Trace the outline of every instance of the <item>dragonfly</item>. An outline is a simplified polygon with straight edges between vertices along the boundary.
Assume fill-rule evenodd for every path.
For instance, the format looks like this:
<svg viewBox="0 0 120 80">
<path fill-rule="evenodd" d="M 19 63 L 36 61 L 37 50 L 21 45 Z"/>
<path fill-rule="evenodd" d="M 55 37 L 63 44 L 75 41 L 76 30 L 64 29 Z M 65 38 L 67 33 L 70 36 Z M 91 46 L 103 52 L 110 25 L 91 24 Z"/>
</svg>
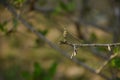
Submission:
<svg viewBox="0 0 120 80">
<path fill-rule="evenodd" d="M 65 27 L 63 33 L 62 38 L 59 43 L 61 45 L 59 46 L 63 48 L 61 49 L 68 50 L 70 52 L 72 50 L 71 58 L 72 58 L 77 55 L 78 51 L 78 47 L 74 44 L 79 44 L 83 42 L 83 41 L 74 36 L 72 33 L 68 32 L 66 28 Z"/>
</svg>

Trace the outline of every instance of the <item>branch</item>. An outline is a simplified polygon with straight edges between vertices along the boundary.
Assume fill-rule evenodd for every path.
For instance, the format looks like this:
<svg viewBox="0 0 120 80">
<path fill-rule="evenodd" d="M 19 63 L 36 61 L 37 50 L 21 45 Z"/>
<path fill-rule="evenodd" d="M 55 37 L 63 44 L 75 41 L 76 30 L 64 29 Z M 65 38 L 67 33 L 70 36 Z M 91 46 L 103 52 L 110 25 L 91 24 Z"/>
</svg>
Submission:
<svg viewBox="0 0 120 80">
<path fill-rule="evenodd" d="M 115 43 L 103 44 L 93 44 L 95 43 L 91 44 L 75 44 L 65 41 L 60 41 L 60 44 L 65 44 L 73 47 L 75 45 L 78 47 L 110 47 L 108 48 L 113 47 L 120 46 L 120 43 Z"/>
<path fill-rule="evenodd" d="M 116 47 L 116 46 L 120 46 L 120 43 L 110 43 L 110 44 L 74 44 L 74 43 L 70 43 L 70 42 L 68 42 L 65 38 L 64 41 L 60 41 L 60 44 L 70 45 L 69 46 L 73 47 L 74 50 L 74 52 L 72 53 L 71 58 L 74 56 L 76 56 L 77 53 L 77 48 L 79 48 L 79 47 L 91 47 L 92 48 L 92 47 L 107 47 L 109 52 L 110 51 L 111 52 L 112 50 L 111 50 L 111 47 Z M 108 58 L 107 57 L 104 58 L 107 60 L 109 59 L 109 57 Z M 103 55 L 97 55 L 102 57 L 104 57 Z M 110 58 L 112 57 L 110 56 Z M 113 55 L 112 55 L 113 56 Z M 107 58 L 107 59 L 106 58 Z"/>
<path fill-rule="evenodd" d="M 100 66 L 96 71 L 98 73 L 100 73 L 103 68 L 114 58 L 118 55 L 115 53 L 114 54 L 110 56 L 110 58 L 103 63 L 104 64 Z"/>
</svg>

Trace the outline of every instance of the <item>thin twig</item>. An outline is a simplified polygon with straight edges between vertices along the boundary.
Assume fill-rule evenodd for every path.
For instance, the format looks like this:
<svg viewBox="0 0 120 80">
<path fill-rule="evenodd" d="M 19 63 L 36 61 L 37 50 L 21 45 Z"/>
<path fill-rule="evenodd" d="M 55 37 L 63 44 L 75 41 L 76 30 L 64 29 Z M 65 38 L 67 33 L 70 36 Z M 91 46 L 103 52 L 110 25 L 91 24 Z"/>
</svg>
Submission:
<svg viewBox="0 0 120 80">
<path fill-rule="evenodd" d="M 52 43 L 52 42 L 47 39 L 40 33 L 31 25 L 24 19 L 19 15 L 17 13 L 13 7 L 9 4 L 7 3 L 3 3 L 6 8 L 8 8 L 8 10 L 12 13 L 15 18 L 22 22 L 22 24 L 24 24 L 26 28 L 27 28 L 31 31 L 39 38 L 43 40 L 47 43 L 53 48 L 59 52 L 66 57 L 79 65 L 80 65 L 91 72 L 92 72 L 101 76 L 101 77 L 106 79 L 107 80 L 111 80 L 109 77 L 101 73 L 96 73 L 96 70 L 95 70 L 82 62 L 75 58 L 70 59 L 70 57 L 66 52 L 61 49 L 56 45 Z"/>
<path fill-rule="evenodd" d="M 61 41 L 59 42 L 62 44 L 64 44 L 72 46 L 75 45 L 78 47 L 108 47 L 108 46 L 112 47 L 116 46 L 120 46 L 120 43 L 114 43 L 102 44 L 92 43 L 94 44 L 81 44 L 83 43 L 79 44 L 77 44 L 73 43 L 75 44 L 65 41 L 67 42 Z"/>
<path fill-rule="evenodd" d="M 104 62 L 96 71 L 98 73 L 100 73 L 103 68 L 114 58 L 118 55 L 116 53 L 112 55 L 111 55 L 109 59 Z"/>
</svg>

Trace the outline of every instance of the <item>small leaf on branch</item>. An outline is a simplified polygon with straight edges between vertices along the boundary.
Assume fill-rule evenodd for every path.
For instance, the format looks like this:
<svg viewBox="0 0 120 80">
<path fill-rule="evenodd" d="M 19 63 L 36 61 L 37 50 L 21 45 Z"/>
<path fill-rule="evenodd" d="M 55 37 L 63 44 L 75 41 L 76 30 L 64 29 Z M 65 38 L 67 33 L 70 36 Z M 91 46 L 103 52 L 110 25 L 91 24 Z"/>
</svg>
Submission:
<svg viewBox="0 0 120 80">
<path fill-rule="evenodd" d="M 72 59 L 75 55 L 76 57 L 77 51 L 76 50 L 72 53 L 71 58 Z"/>
<path fill-rule="evenodd" d="M 108 47 L 108 51 L 111 51 L 111 48 L 109 44 Z"/>
<path fill-rule="evenodd" d="M 73 45 L 74 51 L 71 56 L 71 60 L 72 59 L 74 55 L 75 57 L 77 53 L 77 50 L 76 45 Z"/>
</svg>

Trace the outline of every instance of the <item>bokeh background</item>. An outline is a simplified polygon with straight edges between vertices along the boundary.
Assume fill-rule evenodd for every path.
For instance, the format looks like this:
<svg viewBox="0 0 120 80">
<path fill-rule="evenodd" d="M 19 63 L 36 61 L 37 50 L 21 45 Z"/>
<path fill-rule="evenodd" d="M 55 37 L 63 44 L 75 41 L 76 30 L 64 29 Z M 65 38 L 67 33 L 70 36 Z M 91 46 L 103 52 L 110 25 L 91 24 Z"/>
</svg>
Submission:
<svg viewBox="0 0 120 80">
<path fill-rule="evenodd" d="M 71 55 L 74 49 L 67 45 L 59 45 L 59 41 L 63 39 L 63 32 L 65 27 L 68 32 L 67 41 L 70 41 L 72 43 L 111 43 L 115 42 L 116 43 L 120 41 L 120 35 L 119 37 L 120 29 L 120 1 L 118 0 L 4 0 L 9 3 L 13 6 L 17 13 L 21 16 L 32 26 L 49 40 L 61 48 L 66 51 Z M 100 76 L 91 72 L 80 65 L 75 64 L 74 62 L 66 58 L 53 48 L 50 47 L 44 40 L 40 39 L 33 33 L 25 27 L 21 21 L 17 20 L 14 16 L 6 7 L 2 5 L 2 0 L 1 0 L 0 9 L 0 80 L 107 80 Z M 74 57 L 88 65 L 94 69 L 98 69 L 110 55 L 111 55 L 106 47 L 82 47 L 78 49 L 78 54 Z M 109 77 L 115 80 L 120 80 L 120 58 L 118 54 L 117 61 L 115 59 L 111 64 L 111 62 L 107 65 L 105 67 L 101 72 L 102 72 Z"/>
</svg>

